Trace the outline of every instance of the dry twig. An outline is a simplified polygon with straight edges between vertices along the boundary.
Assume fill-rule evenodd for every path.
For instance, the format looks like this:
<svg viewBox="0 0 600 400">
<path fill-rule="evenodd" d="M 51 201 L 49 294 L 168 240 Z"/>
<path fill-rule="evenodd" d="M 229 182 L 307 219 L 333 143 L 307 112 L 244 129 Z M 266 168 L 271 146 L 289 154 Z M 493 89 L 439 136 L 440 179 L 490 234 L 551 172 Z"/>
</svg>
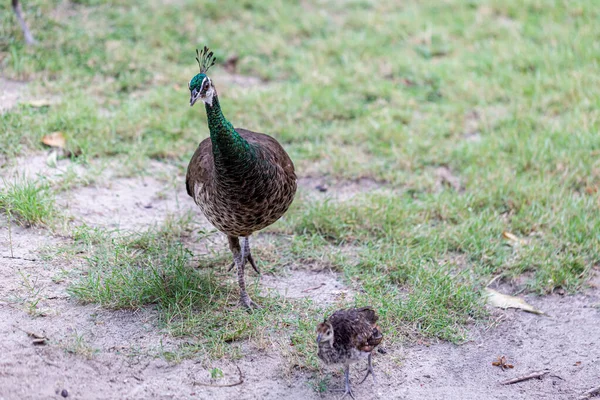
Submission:
<svg viewBox="0 0 600 400">
<path fill-rule="evenodd" d="M 22 260 L 27 261 L 36 262 L 38 261 L 37 259 L 33 259 L 16 256 L 7 256 L 1 255 L 0 258 L 7 259 Z M 12 252 L 12 249 L 11 250 Z"/>
<path fill-rule="evenodd" d="M 306 289 L 301 291 L 302 293 L 306 293 L 306 292 L 318 289 L 324 286 L 325 284 L 326 283 L 321 283 L 321 284 L 315 287 L 309 288 Z"/>
<path fill-rule="evenodd" d="M 546 371 L 541 371 L 530 373 L 530 374 L 511 379 L 500 383 L 503 385 L 508 385 L 528 380 L 538 378 L 538 379 L 542 377 L 550 372 L 549 370 L 544 370 Z"/>
</svg>

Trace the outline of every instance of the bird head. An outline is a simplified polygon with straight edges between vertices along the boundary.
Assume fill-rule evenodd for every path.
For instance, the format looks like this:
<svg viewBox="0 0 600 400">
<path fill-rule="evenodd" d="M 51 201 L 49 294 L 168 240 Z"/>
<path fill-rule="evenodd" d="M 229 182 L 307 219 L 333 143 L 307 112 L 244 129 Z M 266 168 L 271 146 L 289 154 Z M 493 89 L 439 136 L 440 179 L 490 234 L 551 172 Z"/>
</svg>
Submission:
<svg viewBox="0 0 600 400">
<path fill-rule="evenodd" d="M 202 73 L 195 75 L 189 83 L 190 97 L 190 106 L 194 105 L 198 99 L 201 99 L 203 102 L 212 106 L 213 99 L 216 92 L 211 80 L 209 77 Z"/>
<path fill-rule="evenodd" d="M 216 90 L 213 85 L 211 79 L 206 74 L 209 68 L 214 65 L 216 60 L 211 51 L 205 46 L 203 50 L 201 51 L 196 50 L 197 55 L 196 59 L 198 62 L 200 69 L 200 73 L 194 76 L 191 80 L 188 85 L 190 92 L 190 106 L 194 105 L 199 98 L 205 103 L 212 106 L 214 96 L 216 95 Z"/>
<path fill-rule="evenodd" d="M 317 328 L 317 343 L 328 342 L 332 345 L 333 345 L 334 337 L 334 331 L 332 325 L 327 321 L 324 322 L 319 324 Z"/>
</svg>

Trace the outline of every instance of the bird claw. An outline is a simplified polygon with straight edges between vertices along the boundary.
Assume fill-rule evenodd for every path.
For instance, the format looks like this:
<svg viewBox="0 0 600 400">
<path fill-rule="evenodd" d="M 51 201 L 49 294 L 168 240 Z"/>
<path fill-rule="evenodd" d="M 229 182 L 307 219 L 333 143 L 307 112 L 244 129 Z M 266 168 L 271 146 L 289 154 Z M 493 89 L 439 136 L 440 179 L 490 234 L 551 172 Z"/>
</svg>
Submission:
<svg viewBox="0 0 600 400">
<path fill-rule="evenodd" d="M 345 398 L 345 397 L 349 395 L 352 399 L 355 399 L 354 395 L 351 388 L 349 377 L 349 364 L 346 364 L 345 373 L 344 371 L 345 381 L 345 391 L 343 395 L 340 399 L 341 400 Z"/>
<path fill-rule="evenodd" d="M 366 380 L 369 375 L 372 375 L 374 384 L 377 384 L 377 382 L 372 365 L 372 358 L 371 354 L 369 354 L 368 359 L 368 365 L 367 372 L 363 379 L 358 383 L 361 384 Z"/>
<path fill-rule="evenodd" d="M 361 384 L 366 380 L 369 375 L 371 375 L 373 376 L 373 380 L 376 385 L 377 383 L 377 381 L 372 367 L 369 367 L 367 370 L 367 372 L 363 379 L 358 383 Z"/>
<path fill-rule="evenodd" d="M 240 305 L 250 310 L 255 309 L 261 309 L 262 307 L 256 303 L 246 294 L 241 296 L 240 301 Z"/>
<path fill-rule="evenodd" d="M 351 389 L 349 388 L 347 388 L 342 396 L 339 400 L 341 400 L 345 398 L 346 396 L 350 396 L 353 399 L 355 399 L 354 395 Z"/>
<path fill-rule="evenodd" d="M 355 399 L 354 394 L 349 383 L 349 381 L 344 389 L 340 388 L 337 388 L 329 389 L 333 392 L 344 392 L 342 396 L 338 399 L 340 400 L 344 399 L 346 396 L 350 396 L 353 399 Z"/>
<path fill-rule="evenodd" d="M 261 275 L 260 271 L 257 266 L 251 254 L 248 254 L 247 259 L 250 264 L 257 274 Z"/>
</svg>

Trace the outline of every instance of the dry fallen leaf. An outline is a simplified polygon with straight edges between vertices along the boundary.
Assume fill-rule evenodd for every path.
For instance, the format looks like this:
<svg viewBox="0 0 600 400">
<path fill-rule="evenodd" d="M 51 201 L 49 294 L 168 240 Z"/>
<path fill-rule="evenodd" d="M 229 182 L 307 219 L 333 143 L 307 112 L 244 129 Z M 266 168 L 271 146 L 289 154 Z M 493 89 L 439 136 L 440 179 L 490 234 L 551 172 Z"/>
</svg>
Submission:
<svg viewBox="0 0 600 400">
<path fill-rule="evenodd" d="M 29 336 L 35 339 L 44 339 L 45 337 L 44 335 L 34 332 L 26 332 L 28 336 Z"/>
<path fill-rule="evenodd" d="M 486 288 L 487 298 L 487 303 L 495 307 L 505 309 L 510 308 L 514 308 L 519 309 L 536 314 L 541 315 L 546 315 L 545 313 L 535 308 L 527 303 L 522 299 L 518 297 L 503 294 L 493 289 Z"/>
<path fill-rule="evenodd" d="M 502 234 L 503 237 L 513 244 L 523 244 L 524 242 L 525 241 L 521 239 L 512 233 L 507 231 L 504 231 Z"/>
<path fill-rule="evenodd" d="M 35 345 L 45 345 L 48 339 L 43 335 L 35 332 L 26 332 L 29 337 L 33 338 L 32 343 Z"/>
<path fill-rule="evenodd" d="M 32 107 L 35 107 L 37 108 L 49 106 L 53 103 L 48 99 L 33 99 L 29 101 L 26 104 Z"/>
<path fill-rule="evenodd" d="M 492 363 L 493 366 L 497 366 L 504 370 L 514 368 L 514 365 L 508 363 L 507 361 L 507 357 L 505 356 L 500 356 L 502 357 L 497 357 L 497 361 L 493 362 Z"/>
<path fill-rule="evenodd" d="M 53 132 L 53 133 L 46 135 L 42 138 L 42 143 L 46 145 L 51 147 L 64 148 L 66 145 L 66 140 L 63 133 L 61 132 Z"/>
</svg>

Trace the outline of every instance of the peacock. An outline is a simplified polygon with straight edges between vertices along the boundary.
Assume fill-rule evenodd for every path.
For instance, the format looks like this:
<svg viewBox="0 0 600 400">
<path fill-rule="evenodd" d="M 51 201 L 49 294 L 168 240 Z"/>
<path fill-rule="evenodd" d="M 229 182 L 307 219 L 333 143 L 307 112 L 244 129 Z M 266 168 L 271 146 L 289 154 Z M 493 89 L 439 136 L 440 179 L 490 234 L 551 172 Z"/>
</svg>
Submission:
<svg viewBox="0 0 600 400">
<path fill-rule="evenodd" d="M 227 236 L 233 259 L 230 269 L 236 266 L 238 283 L 240 290 L 240 303 L 247 308 L 259 308 L 246 291 L 244 268 L 247 261 L 260 274 L 250 250 L 250 235 L 274 223 L 286 212 L 293 201 L 297 186 L 297 180 L 293 162 L 280 144 L 273 138 L 265 134 L 234 127 L 223 115 L 216 89 L 211 79 L 206 75 L 210 67 L 214 66 L 216 59 L 206 46 L 201 52 L 196 51 L 196 59 L 200 68 L 200 73 L 194 76 L 189 83 L 190 96 L 190 107 L 200 100 L 204 101 L 210 135 L 200 143 L 188 166 L 186 178 L 186 187 L 188 195 L 192 197 L 210 223 Z"/>
<path fill-rule="evenodd" d="M 378 316 L 370 306 L 357 309 L 344 309 L 336 311 L 327 319 L 317 326 L 318 357 L 327 364 L 345 364 L 345 392 L 342 398 L 348 395 L 354 398 L 349 379 L 349 367 L 351 363 L 357 362 L 364 358 L 368 358 L 368 371 L 361 383 L 371 374 L 375 383 L 376 382 L 373 370 L 371 356 L 374 349 L 381 343 L 383 336 L 377 324 Z"/>
</svg>

